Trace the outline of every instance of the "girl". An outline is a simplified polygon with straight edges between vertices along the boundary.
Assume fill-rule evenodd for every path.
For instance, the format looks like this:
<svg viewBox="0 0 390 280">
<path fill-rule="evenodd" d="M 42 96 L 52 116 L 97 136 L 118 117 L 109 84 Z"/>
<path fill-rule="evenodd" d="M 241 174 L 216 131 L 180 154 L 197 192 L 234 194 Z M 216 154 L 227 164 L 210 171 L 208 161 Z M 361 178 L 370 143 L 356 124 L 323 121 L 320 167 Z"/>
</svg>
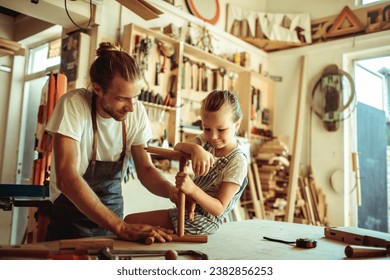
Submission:
<svg viewBox="0 0 390 280">
<path fill-rule="evenodd" d="M 192 210 L 186 212 L 185 233 L 194 234 L 210 234 L 215 232 L 223 222 L 228 213 L 232 210 L 235 204 L 239 199 L 247 183 L 247 160 L 235 136 L 242 119 L 242 114 L 237 97 L 229 91 L 214 90 L 201 102 L 201 114 L 203 133 L 195 137 L 192 141 L 177 143 L 174 149 L 191 155 L 192 166 L 195 177 L 193 181 L 185 172 L 179 172 L 176 176 L 176 187 L 187 195 L 186 201 L 193 204 Z M 177 230 L 178 209 L 173 208 L 166 210 L 160 210 L 127 215 L 124 220 L 129 223 L 136 223 L 141 222 L 172 229 Z"/>
</svg>

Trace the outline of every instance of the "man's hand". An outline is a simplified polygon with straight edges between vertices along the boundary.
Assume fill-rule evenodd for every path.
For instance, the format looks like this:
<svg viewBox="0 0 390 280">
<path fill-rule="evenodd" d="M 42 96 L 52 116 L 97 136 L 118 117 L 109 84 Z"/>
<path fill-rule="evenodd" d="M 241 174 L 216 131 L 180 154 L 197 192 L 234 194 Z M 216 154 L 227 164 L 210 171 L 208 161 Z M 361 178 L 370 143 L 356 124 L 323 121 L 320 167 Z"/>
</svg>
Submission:
<svg viewBox="0 0 390 280">
<path fill-rule="evenodd" d="M 149 237 L 153 237 L 160 242 L 172 241 L 172 237 L 170 235 L 174 233 L 173 230 L 168 229 L 149 225 L 141 224 L 130 224 L 122 222 L 119 230 L 116 234 L 120 240 L 136 241 L 143 240 Z"/>
<path fill-rule="evenodd" d="M 179 196 L 178 189 L 176 188 L 171 188 L 169 191 L 169 198 L 171 202 L 172 202 L 178 206 Z"/>
</svg>

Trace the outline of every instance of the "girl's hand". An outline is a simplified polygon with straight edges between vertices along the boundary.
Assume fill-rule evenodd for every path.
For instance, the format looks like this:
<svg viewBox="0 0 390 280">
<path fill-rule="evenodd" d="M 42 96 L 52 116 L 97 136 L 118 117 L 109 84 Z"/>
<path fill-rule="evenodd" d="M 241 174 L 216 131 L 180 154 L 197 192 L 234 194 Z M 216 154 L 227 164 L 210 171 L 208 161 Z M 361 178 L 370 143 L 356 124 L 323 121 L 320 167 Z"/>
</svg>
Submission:
<svg viewBox="0 0 390 280">
<path fill-rule="evenodd" d="M 198 146 L 199 148 L 193 153 L 191 158 L 193 171 L 196 176 L 202 176 L 206 175 L 214 163 L 214 156 L 209 152 L 205 150 L 200 146 Z"/>
<path fill-rule="evenodd" d="M 192 195 L 197 187 L 193 182 L 189 175 L 183 172 L 178 172 L 175 177 L 176 188 L 181 191 L 187 195 L 192 196 Z"/>
</svg>

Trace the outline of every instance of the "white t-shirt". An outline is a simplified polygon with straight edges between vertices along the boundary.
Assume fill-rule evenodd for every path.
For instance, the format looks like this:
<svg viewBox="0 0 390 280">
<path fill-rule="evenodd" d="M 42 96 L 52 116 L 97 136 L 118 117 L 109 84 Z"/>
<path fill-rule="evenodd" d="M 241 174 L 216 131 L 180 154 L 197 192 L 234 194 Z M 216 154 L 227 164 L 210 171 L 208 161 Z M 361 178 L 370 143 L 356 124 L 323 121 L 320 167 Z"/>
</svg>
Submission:
<svg viewBox="0 0 390 280">
<path fill-rule="evenodd" d="M 92 155 L 93 131 L 91 113 L 92 92 L 86 89 L 75 89 L 63 95 L 57 103 L 45 129 L 50 134 L 58 133 L 76 140 L 77 142 L 77 152 L 79 156 L 77 160 L 78 171 L 81 176 L 85 173 Z M 97 112 L 96 116 L 97 124 L 97 160 L 104 161 L 119 161 L 123 146 L 122 135 L 122 123 L 112 118 L 103 118 Z M 144 106 L 139 101 L 135 101 L 134 112 L 129 112 L 125 120 L 126 130 L 127 147 L 123 170 L 124 172 L 131 155 L 131 146 L 145 144 L 152 136 L 150 125 Z M 50 198 L 53 202 L 61 193 L 56 186 L 55 163 L 54 155 L 52 154 L 50 178 Z"/>
</svg>

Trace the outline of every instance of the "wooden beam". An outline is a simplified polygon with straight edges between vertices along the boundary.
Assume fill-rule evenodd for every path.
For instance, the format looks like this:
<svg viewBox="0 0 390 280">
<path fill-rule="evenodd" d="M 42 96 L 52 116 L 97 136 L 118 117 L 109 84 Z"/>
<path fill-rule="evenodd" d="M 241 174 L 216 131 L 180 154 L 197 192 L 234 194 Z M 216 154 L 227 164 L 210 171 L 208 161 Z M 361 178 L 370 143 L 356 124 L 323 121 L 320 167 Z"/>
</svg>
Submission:
<svg viewBox="0 0 390 280">
<path fill-rule="evenodd" d="M 163 13 L 156 8 L 149 4 L 144 1 L 132 0 L 117 0 L 120 4 L 124 6 L 145 20 L 149 20 L 157 18 L 159 18 L 159 14 Z"/>
<path fill-rule="evenodd" d="M 288 187 L 287 206 L 287 212 L 285 217 L 285 221 L 292 222 L 294 218 L 295 204 L 297 195 L 297 191 L 299 172 L 299 167 L 301 150 L 303 127 L 303 118 L 305 114 L 306 109 L 305 102 L 307 84 L 306 83 L 306 63 L 305 58 L 303 55 L 300 60 L 300 77 L 299 84 L 297 105 L 295 123 L 295 127 L 291 159 L 290 164 L 290 175 Z"/>
</svg>

